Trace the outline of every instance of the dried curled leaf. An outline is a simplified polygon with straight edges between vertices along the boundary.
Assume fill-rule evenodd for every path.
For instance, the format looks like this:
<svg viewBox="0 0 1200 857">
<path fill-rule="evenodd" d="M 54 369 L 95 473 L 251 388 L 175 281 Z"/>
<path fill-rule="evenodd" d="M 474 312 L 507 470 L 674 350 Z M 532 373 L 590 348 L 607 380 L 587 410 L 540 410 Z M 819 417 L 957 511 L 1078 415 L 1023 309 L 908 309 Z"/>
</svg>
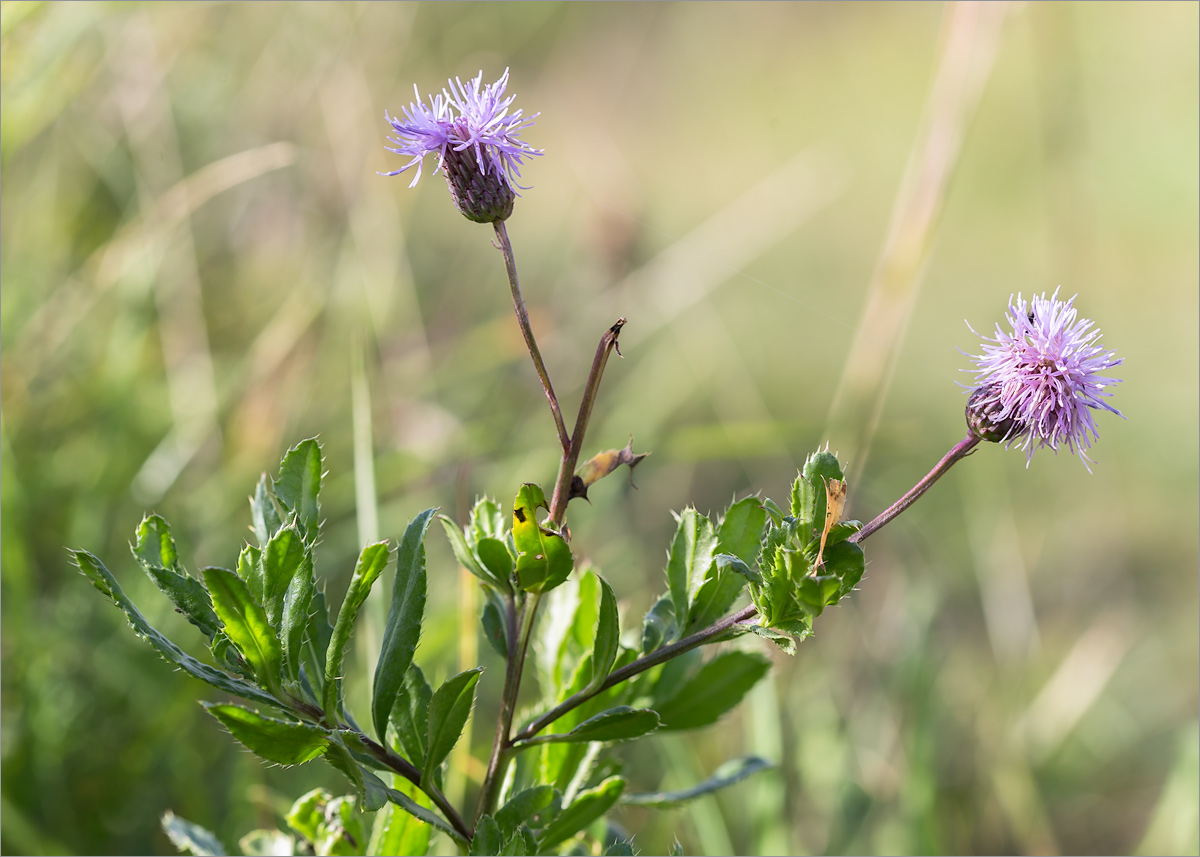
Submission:
<svg viewBox="0 0 1200 857">
<path fill-rule="evenodd" d="M 633 438 L 630 434 L 630 441 L 624 449 L 612 449 L 599 453 L 580 466 L 572 479 L 569 499 L 580 497 L 586 500 L 588 488 L 598 480 L 610 474 L 622 465 L 627 465 L 630 470 L 630 484 L 632 485 L 632 469 L 650 453 L 633 453 Z"/>
<path fill-rule="evenodd" d="M 826 511 L 817 558 L 813 566 L 814 570 L 822 566 L 824 550 L 829 533 L 833 526 L 839 521 L 846 502 L 847 490 L 847 485 L 845 481 L 836 479 L 829 479 L 825 481 L 826 497 Z"/>
</svg>

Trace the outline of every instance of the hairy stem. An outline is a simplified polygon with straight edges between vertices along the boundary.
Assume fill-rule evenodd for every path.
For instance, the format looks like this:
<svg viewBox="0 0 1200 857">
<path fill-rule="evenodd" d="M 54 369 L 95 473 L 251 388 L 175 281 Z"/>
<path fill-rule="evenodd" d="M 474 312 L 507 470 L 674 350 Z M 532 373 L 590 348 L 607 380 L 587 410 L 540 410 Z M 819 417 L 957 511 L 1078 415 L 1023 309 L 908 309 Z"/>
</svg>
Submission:
<svg viewBox="0 0 1200 857">
<path fill-rule="evenodd" d="M 959 442 L 939 461 L 937 465 L 911 489 L 886 510 L 847 540 L 854 543 L 861 542 L 908 508 L 957 462 L 971 453 L 980 440 L 972 434 L 968 434 L 963 440 Z"/>
<path fill-rule="evenodd" d="M 503 254 L 516 314 L 525 342 L 544 390 L 555 422 L 560 444 L 565 453 L 569 450 L 570 442 L 562 415 L 561 409 L 535 339 L 520 289 L 513 250 L 503 221 L 495 221 L 494 227 L 499 247 Z"/>
<path fill-rule="evenodd" d="M 603 683 L 595 687 L 578 692 L 525 727 L 513 739 L 513 745 L 522 744 L 562 716 L 600 693 L 653 667 L 706 643 L 740 623 L 747 622 L 757 614 L 756 608 L 752 605 L 720 619 L 712 625 L 676 642 L 656 650 L 610 673 Z"/>
</svg>

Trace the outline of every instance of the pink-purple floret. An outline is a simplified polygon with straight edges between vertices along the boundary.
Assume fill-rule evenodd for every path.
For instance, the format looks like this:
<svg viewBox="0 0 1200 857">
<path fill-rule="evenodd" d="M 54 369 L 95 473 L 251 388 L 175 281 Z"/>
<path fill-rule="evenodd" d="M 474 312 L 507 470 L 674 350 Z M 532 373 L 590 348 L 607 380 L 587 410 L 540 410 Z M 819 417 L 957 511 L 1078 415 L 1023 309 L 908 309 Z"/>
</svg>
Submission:
<svg viewBox="0 0 1200 857">
<path fill-rule="evenodd" d="M 1013 417 L 1016 425 L 1006 444 L 1026 450 L 1030 461 L 1036 449 L 1047 447 L 1056 451 L 1062 443 L 1088 465 L 1087 449 L 1098 436 L 1092 410 L 1105 410 L 1122 417 L 1121 413 L 1102 399 L 1112 395 L 1104 389 L 1120 380 L 1099 374 L 1123 361 L 1099 344 L 1100 333 L 1089 319 L 1078 319 L 1073 298 L 1060 302 L 1057 289 L 1050 298 L 1034 296 L 1027 302 L 1019 294 L 1010 301 L 1007 317 L 1013 332 L 1006 332 L 997 324 L 995 338 L 983 337 L 983 355 L 971 358 L 978 365 L 975 389 L 989 387 L 990 393 L 980 406 L 999 406 L 991 415 L 995 423 Z"/>
<path fill-rule="evenodd" d="M 510 73 L 507 69 L 494 84 L 482 85 L 482 73 L 465 85 L 459 78 L 447 81 L 449 88 L 423 102 L 415 85 L 416 100 L 403 110 L 404 118 L 384 116 L 397 134 L 387 140 L 397 145 L 385 147 L 389 151 L 413 158 L 400 169 L 382 175 L 395 176 L 417 166 L 410 188 L 419 182 L 424 157 L 431 153 L 438 153 L 438 165 L 435 174 L 442 169 L 447 150 L 462 151 L 473 148 L 479 169 L 485 175 L 492 169 L 511 186 L 519 187 L 514 179 L 519 177 L 523 157 L 544 154 L 520 139 L 520 134 L 539 114 L 524 118 L 521 108 L 508 113 L 514 96 L 503 97 Z"/>
</svg>

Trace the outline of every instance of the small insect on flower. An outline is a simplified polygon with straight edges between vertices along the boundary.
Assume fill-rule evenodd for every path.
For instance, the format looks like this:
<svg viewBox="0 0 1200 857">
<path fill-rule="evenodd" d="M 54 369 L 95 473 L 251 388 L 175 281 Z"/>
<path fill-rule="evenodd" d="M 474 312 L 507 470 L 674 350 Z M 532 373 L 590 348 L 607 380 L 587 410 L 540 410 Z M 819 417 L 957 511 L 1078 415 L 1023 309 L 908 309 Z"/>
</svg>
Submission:
<svg viewBox="0 0 1200 857">
<path fill-rule="evenodd" d="M 495 83 L 482 85 L 482 73 L 465 85 L 458 77 L 448 81 L 448 88 L 423 103 L 414 84 L 416 100 L 403 110 L 404 119 L 385 114 L 385 119 L 397 134 L 388 141 L 396 145 L 384 147 L 389 151 L 412 158 L 400 169 L 380 175 L 393 176 L 417 167 L 410 188 L 419 181 L 425 155 L 438 154 L 437 172 L 444 172 L 454 202 L 461 214 L 474 221 L 485 223 L 505 220 L 512 212 L 523 158 L 544 154 L 520 139 L 520 133 L 532 124 L 538 114 L 524 118 L 521 108 L 509 113 L 514 96 L 504 97 L 509 73 L 507 69 Z"/>
<path fill-rule="evenodd" d="M 1019 294 L 1010 301 L 1007 317 L 1013 331 L 1007 332 L 997 325 L 995 338 L 981 336 L 983 355 L 972 357 L 977 377 L 967 408 L 968 426 L 977 437 L 1026 450 L 1030 461 L 1036 449 L 1047 447 L 1056 451 L 1062 443 L 1088 466 L 1087 449 L 1098 436 L 1092 411 L 1104 410 L 1123 417 L 1119 411 L 1101 399 L 1112 394 L 1104 389 L 1120 380 L 1100 374 L 1124 361 L 1099 344 L 1100 334 L 1089 319 L 1079 319 L 1072 299 L 1059 301 L 1057 289 L 1051 297 L 1035 296 L 1026 302 Z"/>
</svg>

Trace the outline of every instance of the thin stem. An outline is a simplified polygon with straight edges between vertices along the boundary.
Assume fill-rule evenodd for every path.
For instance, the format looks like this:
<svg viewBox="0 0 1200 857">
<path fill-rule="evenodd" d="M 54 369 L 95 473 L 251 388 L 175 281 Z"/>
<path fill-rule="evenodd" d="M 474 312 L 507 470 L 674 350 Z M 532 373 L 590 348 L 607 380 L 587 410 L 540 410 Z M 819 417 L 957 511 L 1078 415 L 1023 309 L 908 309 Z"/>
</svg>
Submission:
<svg viewBox="0 0 1200 857">
<path fill-rule="evenodd" d="M 501 775 L 511 749 L 510 733 L 520 687 L 521 677 L 536 612 L 540 599 L 540 593 L 526 598 L 518 620 L 515 615 L 510 601 L 508 632 L 508 656 L 506 660 L 505 683 L 501 700 L 501 708 L 490 758 L 477 806 L 476 819 L 486 813 L 494 812 L 502 779 Z"/>
<path fill-rule="evenodd" d="M 600 685 L 580 691 L 541 716 L 520 731 L 513 739 L 512 744 L 521 746 L 543 729 L 568 712 L 602 692 L 642 672 L 706 643 L 738 624 L 749 621 L 758 611 L 751 605 L 718 621 L 712 625 L 676 642 L 661 648 L 613 671 Z"/>
<path fill-rule="evenodd" d="M 409 762 L 363 734 L 358 732 L 357 737 L 374 758 L 393 771 L 413 783 L 427 795 L 455 830 L 469 843 L 472 838 L 472 832 L 455 808 L 433 783 L 422 783 L 422 778 L 419 770 Z"/>
<path fill-rule="evenodd" d="M 598 344 L 579 409 L 571 439 L 564 452 L 551 503 L 550 520 L 557 526 L 561 526 L 565 518 L 566 508 L 570 498 L 570 487 L 607 360 L 612 351 L 617 349 L 618 337 L 627 320 L 623 317 L 617 320 L 612 327 L 603 334 Z"/>
<path fill-rule="evenodd" d="M 911 489 L 886 510 L 847 540 L 854 543 L 861 542 L 908 508 L 957 462 L 968 455 L 981 440 L 969 433 L 963 440 L 959 442 L 939 461 L 937 465 Z"/>
<path fill-rule="evenodd" d="M 518 322 L 546 396 L 556 425 L 560 443 L 565 453 L 569 450 L 570 444 L 559 403 L 554 392 L 550 379 L 533 334 L 528 314 L 521 294 L 513 250 L 503 221 L 496 221 L 493 225 L 504 259 Z"/>
</svg>

